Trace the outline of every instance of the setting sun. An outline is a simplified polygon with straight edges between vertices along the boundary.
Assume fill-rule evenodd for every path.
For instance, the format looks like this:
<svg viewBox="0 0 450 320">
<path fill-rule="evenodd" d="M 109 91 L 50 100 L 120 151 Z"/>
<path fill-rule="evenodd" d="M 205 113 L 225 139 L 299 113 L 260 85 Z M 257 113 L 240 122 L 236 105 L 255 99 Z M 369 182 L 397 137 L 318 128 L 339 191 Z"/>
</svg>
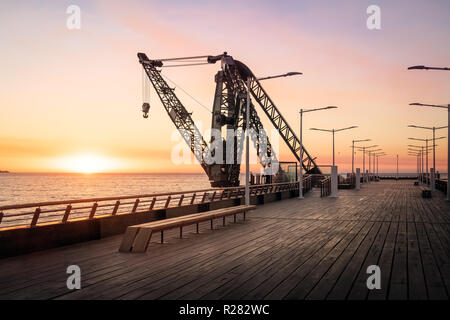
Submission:
<svg viewBox="0 0 450 320">
<path fill-rule="evenodd" d="M 88 154 L 80 155 L 67 157 L 62 159 L 58 161 L 62 170 L 66 171 L 89 174 L 94 173 L 107 172 L 113 170 L 116 166 L 113 160 L 108 158 L 96 155 Z"/>
</svg>

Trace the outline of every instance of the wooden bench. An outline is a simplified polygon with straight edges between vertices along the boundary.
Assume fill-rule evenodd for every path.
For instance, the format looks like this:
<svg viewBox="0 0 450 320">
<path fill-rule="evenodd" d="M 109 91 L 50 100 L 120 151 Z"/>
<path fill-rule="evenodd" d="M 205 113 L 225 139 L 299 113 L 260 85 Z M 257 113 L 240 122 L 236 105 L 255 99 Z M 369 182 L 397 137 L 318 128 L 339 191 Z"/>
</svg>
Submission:
<svg viewBox="0 0 450 320">
<path fill-rule="evenodd" d="M 146 251 L 153 232 L 161 232 L 161 243 L 163 243 L 164 231 L 169 229 L 180 228 L 180 238 L 182 238 L 182 227 L 195 224 L 197 225 L 197 234 L 199 231 L 199 223 L 211 220 L 211 230 L 213 227 L 213 220 L 217 218 L 223 218 L 223 225 L 225 225 L 225 217 L 232 215 L 234 215 L 234 222 L 236 222 L 236 215 L 239 213 L 243 213 L 245 218 L 245 213 L 256 208 L 256 205 L 241 205 L 232 207 L 220 209 L 179 217 L 160 220 L 133 226 L 128 226 L 124 235 L 119 251 L 122 252 L 129 252 L 142 253 Z"/>
<path fill-rule="evenodd" d="M 427 187 L 421 187 L 422 198 L 430 198 L 432 197 L 431 190 Z"/>
</svg>

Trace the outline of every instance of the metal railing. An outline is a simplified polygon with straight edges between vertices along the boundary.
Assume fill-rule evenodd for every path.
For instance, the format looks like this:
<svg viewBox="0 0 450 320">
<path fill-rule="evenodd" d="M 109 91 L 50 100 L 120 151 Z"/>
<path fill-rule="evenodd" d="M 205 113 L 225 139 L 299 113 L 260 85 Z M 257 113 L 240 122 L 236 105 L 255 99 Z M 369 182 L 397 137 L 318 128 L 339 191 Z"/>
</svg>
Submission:
<svg viewBox="0 0 450 320">
<path fill-rule="evenodd" d="M 329 196 L 331 193 L 331 177 L 327 177 L 323 179 L 320 182 L 321 197 Z"/>
<path fill-rule="evenodd" d="M 241 198 L 245 196 L 245 186 L 225 188 L 215 188 L 178 192 L 112 197 L 67 200 L 0 206 L 0 229 L 14 227 L 34 227 L 39 224 L 58 223 L 66 223 L 69 221 L 92 219 L 102 217 L 113 216 L 121 214 L 130 214 L 138 212 L 150 212 L 160 209 L 212 202 L 221 200 Z M 280 183 L 256 185 L 250 186 L 250 196 L 298 189 L 298 182 L 288 182 L 286 183 Z M 303 185 L 307 188 L 311 189 L 311 177 L 305 177 Z"/>
</svg>

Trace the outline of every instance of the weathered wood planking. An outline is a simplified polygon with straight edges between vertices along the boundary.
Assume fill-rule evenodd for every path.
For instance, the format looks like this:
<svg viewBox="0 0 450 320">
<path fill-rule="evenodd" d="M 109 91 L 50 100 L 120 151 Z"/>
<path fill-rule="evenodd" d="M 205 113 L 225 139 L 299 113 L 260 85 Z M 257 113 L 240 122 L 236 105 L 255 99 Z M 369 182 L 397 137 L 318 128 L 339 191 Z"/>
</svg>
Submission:
<svg viewBox="0 0 450 320">
<path fill-rule="evenodd" d="M 249 216 L 249 220 L 222 226 L 222 219 L 215 220 L 213 232 L 208 222 L 200 223 L 200 234 L 196 233 L 195 225 L 183 228 L 183 239 L 178 239 L 178 229 L 165 232 L 165 245 L 158 244 L 159 236 L 152 240 L 149 251 L 138 256 L 116 252 L 123 236 L 118 236 L 6 259 L 0 260 L 0 298 L 11 299 L 251 299 L 449 299 L 450 284 L 450 204 L 445 201 L 442 193 L 436 192 L 431 199 L 423 199 L 411 181 L 387 180 L 364 185 L 361 191 L 341 190 L 339 199 L 320 198 L 313 191 L 303 200 L 291 199 L 260 206 Z M 69 291 L 66 286 L 66 267 L 71 264 L 78 264 L 82 271 L 82 290 Z M 381 290 L 367 290 L 367 267 L 374 264 L 381 267 Z M 232 215 L 226 221 L 233 222 Z"/>
</svg>

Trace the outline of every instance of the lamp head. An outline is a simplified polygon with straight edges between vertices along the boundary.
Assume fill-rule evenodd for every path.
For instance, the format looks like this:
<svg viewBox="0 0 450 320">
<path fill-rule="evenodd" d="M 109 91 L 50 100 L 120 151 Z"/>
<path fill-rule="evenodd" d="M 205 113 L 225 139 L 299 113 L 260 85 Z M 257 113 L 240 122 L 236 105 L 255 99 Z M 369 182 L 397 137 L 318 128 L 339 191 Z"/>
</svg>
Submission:
<svg viewBox="0 0 450 320">
<path fill-rule="evenodd" d="M 423 70 L 428 68 L 423 65 L 417 65 L 415 66 L 408 67 L 408 70 Z"/>
<path fill-rule="evenodd" d="M 286 76 L 303 75 L 302 74 L 301 72 L 290 72 L 286 73 Z"/>
</svg>

